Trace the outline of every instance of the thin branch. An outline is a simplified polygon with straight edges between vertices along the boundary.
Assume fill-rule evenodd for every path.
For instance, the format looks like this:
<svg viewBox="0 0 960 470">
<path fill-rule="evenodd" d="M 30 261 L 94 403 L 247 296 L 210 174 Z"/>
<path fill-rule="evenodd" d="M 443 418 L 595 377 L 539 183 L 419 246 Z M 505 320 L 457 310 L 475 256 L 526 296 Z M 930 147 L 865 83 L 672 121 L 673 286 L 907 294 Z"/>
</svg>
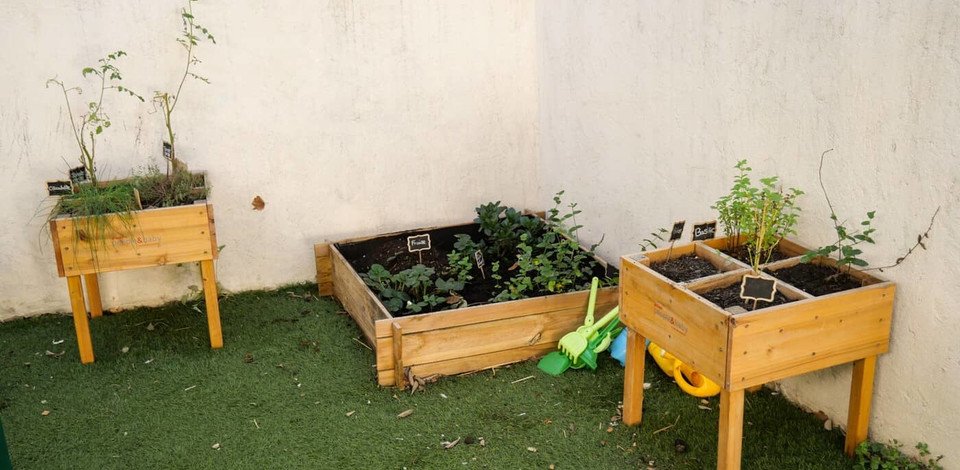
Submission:
<svg viewBox="0 0 960 470">
<path fill-rule="evenodd" d="M 869 268 L 870 269 L 863 269 L 862 271 L 878 270 L 883 272 L 883 270 L 895 267 L 902 263 L 906 258 L 912 254 L 917 247 L 920 247 L 926 250 L 926 246 L 924 245 L 923 240 L 929 238 L 929 232 L 932 230 L 934 222 L 941 208 L 939 205 L 931 218 L 928 226 L 926 230 L 923 234 L 918 235 L 916 243 L 903 255 L 896 259 L 894 263 L 886 266 Z"/>
</svg>

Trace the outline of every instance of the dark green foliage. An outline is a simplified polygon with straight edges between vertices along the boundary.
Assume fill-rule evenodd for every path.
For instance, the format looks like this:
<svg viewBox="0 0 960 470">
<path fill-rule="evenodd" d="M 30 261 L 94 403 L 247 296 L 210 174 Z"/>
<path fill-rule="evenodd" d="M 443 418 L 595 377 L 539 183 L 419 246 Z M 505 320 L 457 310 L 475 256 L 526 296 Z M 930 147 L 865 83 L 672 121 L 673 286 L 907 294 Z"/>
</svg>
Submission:
<svg viewBox="0 0 960 470">
<path fill-rule="evenodd" d="M 918 443 L 915 447 L 919 452 L 920 459 L 915 459 L 902 453 L 903 444 L 894 439 L 891 444 L 865 441 L 857 447 L 855 456 L 856 462 L 854 466 L 854 470 L 940 470 L 944 469 L 939 463 L 944 456 L 930 457 L 931 453 L 925 443 Z"/>
<path fill-rule="evenodd" d="M 597 262 L 592 258 L 592 252 L 602 241 L 591 247 L 589 251 L 582 250 L 576 238 L 577 231 L 583 226 L 576 224 L 576 216 L 581 212 L 575 203 L 568 204 L 565 211 L 561 210 L 563 190 L 554 195 L 555 206 L 547 212 L 547 229 L 542 231 L 540 236 L 535 238 L 527 231 L 522 232 L 517 247 L 517 259 L 514 270 L 509 279 L 502 283 L 503 290 L 492 300 L 499 301 L 519 299 L 539 294 L 555 294 L 588 288 Z"/>
<path fill-rule="evenodd" d="M 488 247 L 488 254 L 494 259 L 498 259 L 515 254 L 523 234 L 528 234 L 531 238 L 539 235 L 544 229 L 544 224 L 542 220 L 531 215 L 524 215 L 519 211 L 513 208 L 502 206 L 498 201 L 485 204 L 476 208 L 478 217 L 473 222 L 480 224 L 480 230 L 483 234 Z"/>
<path fill-rule="evenodd" d="M 165 469 L 189 467 L 195 469 L 355 469 L 380 468 L 441 469 L 464 468 L 513 469 L 645 469 L 652 460 L 656 469 L 693 470 L 716 468 L 718 399 L 709 398 L 709 411 L 698 408 L 700 400 L 685 394 L 657 367 L 647 366 L 643 424 L 637 428 L 610 421 L 617 415 L 625 371 L 603 354 L 596 372 L 570 370 L 559 378 L 542 375 L 532 361 L 461 377 L 445 377 L 415 395 L 377 386 L 373 367 L 376 353 L 358 344 L 364 336 L 339 304 L 326 298 L 315 299 L 316 285 L 301 285 L 276 290 L 237 293 L 221 301 L 225 348 L 210 350 L 204 314 L 179 303 L 103 316 L 90 324 L 97 356 L 95 364 L 80 366 L 70 315 L 49 315 L 0 323 L 0 414 L 14 466 L 19 470 L 72 468 L 91 469 Z M 746 396 L 743 449 L 743 469 L 844 470 L 854 463 L 842 455 L 843 437 L 839 431 L 825 431 L 819 420 L 766 390 Z M 688 443 L 685 454 L 674 451 L 676 438 Z M 462 438 L 457 446 L 445 450 L 440 443 Z M 397 413 L 413 408 L 411 416 L 398 420 Z"/>
<path fill-rule="evenodd" d="M 368 272 L 360 275 L 364 281 L 378 296 L 389 311 L 398 315 L 413 314 L 462 306 L 456 296 L 456 292 L 463 289 L 464 283 L 455 279 L 434 279 L 435 269 L 418 264 L 393 275 L 380 264 L 374 264 Z"/>
</svg>

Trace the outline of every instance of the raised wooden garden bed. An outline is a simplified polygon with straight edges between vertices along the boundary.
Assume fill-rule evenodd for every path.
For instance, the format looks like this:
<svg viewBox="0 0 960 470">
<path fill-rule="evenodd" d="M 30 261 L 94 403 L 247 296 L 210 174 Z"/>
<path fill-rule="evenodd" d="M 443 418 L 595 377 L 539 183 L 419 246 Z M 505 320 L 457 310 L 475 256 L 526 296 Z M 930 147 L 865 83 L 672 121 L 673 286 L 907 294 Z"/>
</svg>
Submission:
<svg viewBox="0 0 960 470">
<path fill-rule="evenodd" d="M 741 445 L 744 389 L 769 382 L 849 362 L 854 362 L 845 450 L 849 455 L 866 436 L 876 357 L 888 350 L 890 329 L 895 290 L 894 284 L 855 270 L 850 272 L 863 286 L 822 296 L 815 296 L 780 280 L 778 290 L 788 303 L 733 314 L 706 299 L 712 291 L 738 283 L 752 269 L 715 249 L 725 245 L 725 240 L 715 239 L 623 257 L 621 265 L 621 319 L 629 329 L 624 398 L 624 421 L 628 424 L 639 424 L 641 417 L 644 358 L 644 339 L 650 339 L 722 387 L 718 468 L 739 468 Z M 672 281 L 650 268 L 650 264 L 694 253 L 716 265 L 721 273 L 684 282 Z M 772 272 L 796 266 L 806 249 L 796 243 L 784 241 L 779 248 L 788 258 L 764 265 L 763 270 Z M 834 266 L 832 259 L 818 259 L 813 263 Z"/>
<path fill-rule="evenodd" d="M 385 386 L 405 386 L 407 371 L 419 377 L 457 374 L 485 369 L 538 357 L 556 348 L 560 337 L 583 324 L 589 291 L 582 291 L 494 303 L 488 303 L 438 312 L 395 317 L 366 285 L 351 260 L 362 260 L 364 247 L 379 241 L 433 232 L 435 241 L 439 239 L 437 233 L 476 233 L 476 224 L 463 224 L 453 226 L 426 228 L 315 245 L 317 280 L 321 295 L 334 295 L 360 328 L 366 340 L 375 350 L 378 384 Z M 618 305 L 617 287 L 600 288 L 597 299 L 597 311 L 604 312 Z M 616 276 L 615 269 L 599 258 L 595 258 L 609 276 Z"/>
<path fill-rule="evenodd" d="M 67 279 L 81 362 L 90 363 L 94 361 L 94 357 L 81 278 L 86 285 L 90 316 L 97 317 L 103 315 L 98 278 L 99 273 L 199 261 L 205 298 L 211 346 L 218 349 L 223 345 L 219 313 L 214 262 L 218 253 L 213 211 L 213 206 L 204 200 L 191 205 L 133 211 L 128 222 L 115 215 L 108 216 L 108 225 L 100 236 L 93 236 L 75 227 L 86 227 L 84 220 L 65 216 L 52 219 L 49 226 L 54 248 L 59 276 Z"/>
</svg>

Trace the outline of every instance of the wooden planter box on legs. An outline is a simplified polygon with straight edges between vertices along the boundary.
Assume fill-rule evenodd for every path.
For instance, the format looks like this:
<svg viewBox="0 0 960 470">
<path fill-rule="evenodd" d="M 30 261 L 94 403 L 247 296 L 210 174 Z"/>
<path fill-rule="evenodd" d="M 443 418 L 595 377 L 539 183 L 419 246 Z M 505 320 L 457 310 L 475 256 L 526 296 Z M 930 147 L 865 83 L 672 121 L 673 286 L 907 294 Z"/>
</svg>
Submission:
<svg viewBox="0 0 960 470">
<path fill-rule="evenodd" d="M 408 367 L 415 376 L 450 375 L 480 370 L 539 357 L 555 349 L 560 338 L 583 324 L 590 291 L 583 291 L 488 304 L 424 314 L 394 317 L 366 285 L 341 252 L 337 245 L 359 242 L 365 239 L 355 239 L 334 243 L 317 244 L 315 248 L 320 294 L 335 296 L 358 325 L 367 341 L 375 350 L 378 383 L 383 386 L 405 387 L 405 372 Z M 605 312 L 617 305 L 618 297 L 616 286 L 598 290 L 597 312 Z M 381 235 L 375 237 L 421 233 L 435 229 L 424 229 Z"/>
<path fill-rule="evenodd" d="M 49 221 L 59 276 L 66 277 L 81 361 L 85 364 L 95 361 L 81 279 L 85 283 L 90 316 L 95 318 L 102 316 L 102 305 L 98 280 L 98 273 L 200 261 L 202 282 L 206 305 L 209 334 L 212 348 L 219 348 L 223 345 L 218 304 L 214 263 L 218 253 L 212 205 L 201 200 L 192 205 L 133 211 L 128 226 L 116 216 L 108 216 L 112 228 L 106 228 L 104 237 L 87 240 L 77 240 L 75 226 L 78 221 L 68 216 L 62 216 Z"/>
<path fill-rule="evenodd" d="M 711 246 L 721 246 L 718 239 L 673 248 L 670 258 L 695 251 L 703 257 L 725 264 L 724 273 L 684 283 L 671 281 L 648 267 L 651 262 L 667 259 L 667 249 L 621 258 L 621 319 L 628 328 L 628 339 L 624 393 L 624 423 L 639 424 L 641 420 L 645 339 L 651 340 L 721 386 L 718 450 L 718 469 L 740 469 L 744 390 L 749 387 L 849 362 L 854 363 L 845 448 L 847 454 L 852 455 L 857 445 L 866 439 L 876 357 L 888 350 L 895 284 L 854 270 L 850 274 L 863 282 L 863 287 L 817 297 L 780 281 L 779 293 L 795 301 L 734 315 L 698 295 L 736 282 L 751 271 L 749 267 L 715 250 Z M 766 265 L 774 271 L 800 263 L 799 256 Z M 788 242 L 788 254 L 797 255 L 807 250 Z M 814 262 L 831 264 L 831 260 L 820 259 Z"/>
</svg>

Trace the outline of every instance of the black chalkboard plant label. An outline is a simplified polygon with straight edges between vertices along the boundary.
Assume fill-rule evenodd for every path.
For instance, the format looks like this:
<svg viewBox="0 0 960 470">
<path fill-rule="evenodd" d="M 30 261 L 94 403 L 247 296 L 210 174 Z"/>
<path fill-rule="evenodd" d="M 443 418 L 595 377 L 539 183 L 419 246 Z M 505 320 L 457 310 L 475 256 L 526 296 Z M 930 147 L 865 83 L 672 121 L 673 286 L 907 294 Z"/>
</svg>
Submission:
<svg viewBox="0 0 960 470">
<path fill-rule="evenodd" d="M 408 252 L 416 252 L 421 265 L 422 263 L 422 251 L 431 250 L 431 239 L 429 233 L 417 235 L 407 237 L 407 242 Z"/>
<path fill-rule="evenodd" d="M 712 221 L 694 225 L 693 234 L 693 241 L 708 240 L 714 238 L 716 233 L 717 222 L 718 221 L 714 220 Z"/>
<path fill-rule="evenodd" d="M 75 184 L 84 183 L 89 181 L 89 174 L 85 166 L 78 166 L 69 170 L 69 177 L 71 181 Z"/>
<path fill-rule="evenodd" d="M 685 219 L 674 223 L 672 228 L 669 241 L 674 242 L 680 239 L 684 230 L 685 226 Z"/>
<path fill-rule="evenodd" d="M 47 181 L 47 189 L 49 196 L 59 196 L 68 194 L 72 193 L 73 190 L 71 181 Z"/>
<path fill-rule="evenodd" d="M 777 291 L 777 280 L 748 274 L 743 276 L 740 288 L 740 298 L 747 300 L 773 302 Z"/>
</svg>

